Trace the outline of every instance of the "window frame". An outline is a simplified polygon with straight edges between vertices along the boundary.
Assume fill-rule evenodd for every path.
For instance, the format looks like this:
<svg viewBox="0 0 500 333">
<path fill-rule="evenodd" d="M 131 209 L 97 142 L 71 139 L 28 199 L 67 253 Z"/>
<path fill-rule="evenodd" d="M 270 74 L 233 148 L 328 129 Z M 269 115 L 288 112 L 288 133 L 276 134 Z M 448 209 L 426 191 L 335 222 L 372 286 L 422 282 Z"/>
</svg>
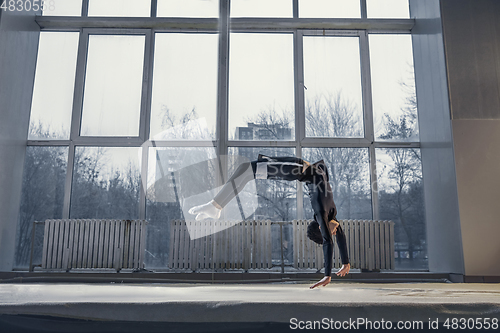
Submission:
<svg viewBox="0 0 500 333">
<path fill-rule="evenodd" d="M 27 146 L 69 146 L 68 161 L 64 197 L 63 218 L 69 218 L 75 146 L 142 147 L 141 179 L 147 179 L 149 147 L 215 147 L 217 154 L 226 155 L 229 147 L 283 147 L 294 148 L 298 157 L 302 157 L 302 148 L 339 147 L 368 148 L 369 153 L 372 213 L 372 219 L 377 220 L 379 215 L 375 148 L 420 148 L 420 142 L 384 142 L 375 140 L 374 132 L 368 34 L 410 34 L 415 23 L 415 19 L 367 19 L 366 0 L 360 0 L 361 18 L 352 19 L 328 18 L 299 18 L 299 0 L 293 0 L 293 18 L 230 18 L 230 0 L 219 0 L 219 18 L 156 17 L 157 0 L 151 0 L 151 17 L 88 17 L 88 0 L 82 0 L 82 17 L 61 16 L 39 16 L 35 19 L 43 31 L 80 31 L 74 90 L 70 140 L 27 140 Z M 258 141 L 228 140 L 228 107 L 230 35 L 233 32 L 264 33 L 293 33 L 293 52 L 295 127 L 295 139 L 284 141 Z M 217 33 L 219 38 L 216 136 L 215 140 L 153 141 L 149 139 L 153 75 L 155 36 L 157 32 L 172 33 Z M 83 94 L 88 46 L 88 38 L 89 34 L 122 35 L 145 35 L 146 40 L 142 83 L 139 135 L 134 137 L 94 136 L 81 136 L 80 131 L 83 103 Z M 360 51 L 361 84 L 363 104 L 364 138 L 326 138 L 305 136 L 305 106 L 303 82 L 304 76 L 303 41 L 304 36 L 355 36 L 359 37 Z M 304 218 L 302 186 L 297 186 L 297 218 Z M 139 218 L 144 219 L 146 215 L 146 193 L 141 185 L 139 208 Z"/>
</svg>

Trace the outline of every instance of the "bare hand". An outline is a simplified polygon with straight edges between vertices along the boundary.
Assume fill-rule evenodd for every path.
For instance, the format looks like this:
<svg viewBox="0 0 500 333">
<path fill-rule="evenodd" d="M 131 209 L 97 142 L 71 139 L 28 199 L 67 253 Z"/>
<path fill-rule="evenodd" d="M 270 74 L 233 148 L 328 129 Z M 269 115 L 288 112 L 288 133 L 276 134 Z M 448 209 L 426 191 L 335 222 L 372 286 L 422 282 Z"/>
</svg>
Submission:
<svg viewBox="0 0 500 333">
<path fill-rule="evenodd" d="M 310 289 L 313 289 L 319 286 L 325 286 L 329 284 L 331 280 L 331 276 L 326 276 L 318 282 L 311 286 L 310 285 Z"/>
<path fill-rule="evenodd" d="M 349 273 L 350 269 L 350 264 L 346 264 L 342 266 L 340 270 L 336 273 L 336 275 L 342 277 Z"/>
</svg>

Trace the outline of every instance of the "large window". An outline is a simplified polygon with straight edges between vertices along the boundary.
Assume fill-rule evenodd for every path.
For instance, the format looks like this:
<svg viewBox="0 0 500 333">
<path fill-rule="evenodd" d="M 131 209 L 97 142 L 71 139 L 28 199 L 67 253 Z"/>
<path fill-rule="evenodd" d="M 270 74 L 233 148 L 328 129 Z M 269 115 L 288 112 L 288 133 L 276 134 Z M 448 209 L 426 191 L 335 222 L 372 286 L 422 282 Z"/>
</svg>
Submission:
<svg viewBox="0 0 500 333">
<path fill-rule="evenodd" d="M 286 0 L 274 0 L 271 2 L 267 0 L 254 0 L 250 1 L 246 0 L 231 0 L 231 16 L 234 17 L 281 17 L 292 17 L 293 11 L 292 1 Z"/>
<path fill-rule="evenodd" d="M 337 209 L 339 218 L 346 219 L 352 219 L 371 220 L 373 215 L 371 203 L 370 175 L 368 149 L 364 148 L 303 148 L 303 155 L 305 160 L 312 161 L 324 160 L 329 170 L 329 176 L 333 194 L 333 198 Z M 313 212 L 310 199 L 306 191 L 304 199 L 304 209 L 307 216 L 312 216 Z"/>
<path fill-rule="evenodd" d="M 196 17 L 212 17 L 217 18 L 219 10 L 219 0 L 157 0 L 157 17 L 189 17 L 191 18 Z"/>
<path fill-rule="evenodd" d="M 137 219 L 139 215 L 139 203 L 140 175 L 139 164 L 140 152 L 138 148 L 109 147 L 76 147 L 74 158 L 70 213 L 70 218 L 106 218 Z"/>
<path fill-rule="evenodd" d="M 147 1 L 125 0 L 89 0 L 88 12 L 88 16 L 121 16 L 146 17 L 150 16 L 150 12 L 151 2 Z"/>
<path fill-rule="evenodd" d="M 77 55 L 78 42 L 79 34 L 75 32 L 41 32 L 39 40 L 40 46 L 39 46 L 34 88 L 33 92 L 29 134 L 28 138 L 33 140 L 40 139 L 69 139 L 70 129 Z"/>
<path fill-rule="evenodd" d="M 363 128 L 363 107 L 361 83 L 359 37 L 312 37 L 306 36 L 304 40 L 304 76 L 306 136 L 319 137 L 364 137 Z"/>
<path fill-rule="evenodd" d="M 173 139 L 210 140 L 215 139 L 217 98 L 217 34 L 204 34 L 194 33 L 188 34 L 166 33 L 156 33 L 155 38 L 154 71 L 150 129 L 150 138 L 157 140 Z"/>
<path fill-rule="evenodd" d="M 169 252 L 170 226 L 173 220 L 187 218 L 187 210 L 193 205 L 208 202 L 215 191 L 216 185 L 215 174 L 211 168 L 216 155 L 214 147 L 150 147 L 148 154 L 147 180 L 143 183 L 146 193 L 146 217 L 149 222 L 149 228 L 145 260 L 148 267 L 166 267 L 169 262 Z"/>
<path fill-rule="evenodd" d="M 299 0 L 299 13 L 300 17 L 309 18 L 360 18 L 361 14 L 360 1 L 330 0 Z"/>
<path fill-rule="evenodd" d="M 407 141 L 418 141 L 418 130 L 416 96 L 414 80 L 413 58 L 410 35 L 376 34 L 369 34 L 371 68 L 373 110 L 376 140 Z"/>
<path fill-rule="evenodd" d="M 209 200 L 241 162 L 257 159 L 259 153 L 273 156 L 292 155 L 314 162 L 323 159 L 328 167 L 339 219 L 392 220 L 395 224 L 397 269 L 426 269 L 427 263 L 419 136 L 410 20 L 407 0 L 252 0 L 157 0 L 153 1 L 69 0 L 44 9 L 43 16 L 84 16 L 85 20 L 43 19 L 34 85 L 16 256 L 16 266 L 27 266 L 32 222 L 53 218 L 101 218 L 148 219 L 149 230 L 146 248 L 147 268 L 166 269 L 169 264 L 170 227 L 173 220 L 193 218 L 187 211 L 192 206 Z M 313 218 L 307 191 L 301 183 L 257 180 L 249 183 L 226 215 L 238 219 L 269 219 L 274 222 Z M 273 261 L 281 261 L 279 226 L 272 224 Z M 292 261 L 293 239 L 290 226 L 284 226 L 285 261 Z"/>
<path fill-rule="evenodd" d="M 81 130 L 81 135 L 90 136 L 139 136 L 139 118 L 140 112 L 145 36 L 109 35 L 89 35 L 88 48 Z"/>
<path fill-rule="evenodd" d="M 237 140 L 294 140 L 294 91 L 293 68 L 293 34 L 274 34 L 232 33 L 230 42 L 229 101 L 229 138 Z"/>
</svg>

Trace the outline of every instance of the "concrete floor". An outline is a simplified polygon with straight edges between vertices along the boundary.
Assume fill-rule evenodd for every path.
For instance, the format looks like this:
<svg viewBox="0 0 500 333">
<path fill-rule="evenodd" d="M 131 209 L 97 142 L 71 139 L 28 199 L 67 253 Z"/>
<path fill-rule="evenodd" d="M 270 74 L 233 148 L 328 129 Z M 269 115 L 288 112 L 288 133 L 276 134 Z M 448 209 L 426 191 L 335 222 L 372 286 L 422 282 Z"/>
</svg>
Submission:
<svg viewBox="0 0 500 333">
<path fill-rule="evenodd" d="M 244 284 L 159 284 L 137 285 L 113 284 L 0 284 L 0 327 L 39 325 L 35 320 L 54 320 L 58 319 L 105 323 L 120 322 L 131 328 L 133 323 L 175 324 L 179 331 L 191 331 L 181 328 L 183 323 L 189 325 L 204 324 L 194 331 L 203 331 L 214 325 L 228 325 L 242 323 L 250 325 L 262 323 L 279 324 L 281 329 L 289 328 L 293 317 L 302 322 L 329 319 L 344 321 L 363 319 L 373 321 L 422 321 L 427 325 L 430 318 L 443 323 L 448 318 L 500 318 L 500 284 L 409 283 L 389 284 L 370 284 L 346 282 L 335 282 L 326 287 L 309 290 L 309 284 L 298 283 Z"/>
</svg>

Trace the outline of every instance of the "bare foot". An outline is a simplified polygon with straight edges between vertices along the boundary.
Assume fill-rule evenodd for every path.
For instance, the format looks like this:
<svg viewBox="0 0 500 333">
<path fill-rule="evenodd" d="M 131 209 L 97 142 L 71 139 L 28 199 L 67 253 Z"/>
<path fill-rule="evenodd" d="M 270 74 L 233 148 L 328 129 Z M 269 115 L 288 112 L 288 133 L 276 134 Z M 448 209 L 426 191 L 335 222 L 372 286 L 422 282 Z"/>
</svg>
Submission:
<svg viewBox="0 0 500 333">
<path fill-rule="evenodd" d="M 318 282 L 311 286 L 310 285 L 310 289 L 313 289 L 319 286 L 325 286 L 329 284 L 331 280 L 331 276 L 326 276 Z"/>
</svg>

